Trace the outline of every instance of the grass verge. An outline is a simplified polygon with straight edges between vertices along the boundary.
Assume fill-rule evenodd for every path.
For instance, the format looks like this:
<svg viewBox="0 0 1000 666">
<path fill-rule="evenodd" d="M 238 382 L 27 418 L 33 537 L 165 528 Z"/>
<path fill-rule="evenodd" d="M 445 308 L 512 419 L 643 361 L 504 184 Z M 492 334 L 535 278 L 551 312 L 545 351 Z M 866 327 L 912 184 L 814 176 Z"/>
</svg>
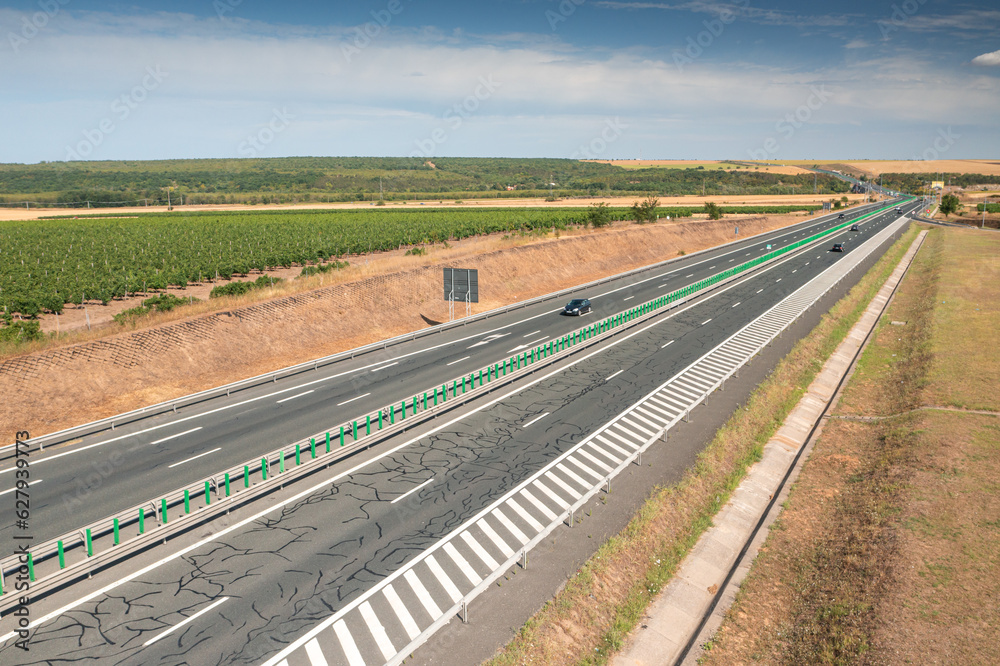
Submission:
<svg viewBox="0 0 1000 666">
<path fill-rule="evenodd" d="M 1000 610 L 986 600 L 1000 598 L 1000 488 L 996 481 L 1000 467 L 1000 404 L 994 391 L 985 393 L 976 379 L 1000 372 L 1000 356 L 990 347 L 987 333 L 1000 325 L 1000 284 L 990 279 L 1000 241 L 963 230 L 939 229 L 931 232 L 858 368 L 790 494 L 786 506 L 702 663 L 998 663 L 1000 659 Z M 967 404 L 994 411 L 994 415 L 960 411 Z M 944 401 L 951 410 L 933 409 Z"/>
<path fill-rule="evenodd" d="M 835 350 L 888 277 L 918 232 L 912 228 L 822 319 L 819 325 L 793 348 L 738 412 L 721 428 L 693 466 L 676 485 L 655 488 L 638 513 L 621 533 L 607 541 L 550 602 L 526 623 L 511 642 L 486 663 L 492 666 L 533 663 L 556 664 L 603 664 L 622 646 L 626 636 L 637 624 L 654 595 L 671 579 L 680 563 L 760 455 L 765 444 L 793 408 L 826 359 Z"/>
</svg>

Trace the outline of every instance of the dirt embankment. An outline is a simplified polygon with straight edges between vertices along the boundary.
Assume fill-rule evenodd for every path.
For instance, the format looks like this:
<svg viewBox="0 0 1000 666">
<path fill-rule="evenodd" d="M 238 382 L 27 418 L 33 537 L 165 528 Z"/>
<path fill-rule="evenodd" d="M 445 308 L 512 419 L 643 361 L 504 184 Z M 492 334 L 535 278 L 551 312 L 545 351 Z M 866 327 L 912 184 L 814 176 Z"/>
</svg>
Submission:
<svg viewBox="0 0 1000 666">
<path fill-rule="evenodd" d="M 351 282 L 285 295 L 265 301 L 11 358 L 0 363 L 0 377 L 5 389 L 0 431 L 8 441 L 18 429 L 38 435 L 201 390 L 425 327 L 421 314 L 437 320 L 447 319 L 447 305 L 441 298 L 441 266 L 454 265 L 479 269 L 481 300 L 475 313 L 732 240 L 733 220 L 688 222 L 625 227 L 569 237 L 541 239 L 526 245 L 474 254 L 458 249 L 447 256 L 449 264 L 432 260 L 419 267 L 373 275 Z M 773 216 L 739 220 L 741 236 L 748 236 L 803 220 L 802 216 Z"/>
</svg>

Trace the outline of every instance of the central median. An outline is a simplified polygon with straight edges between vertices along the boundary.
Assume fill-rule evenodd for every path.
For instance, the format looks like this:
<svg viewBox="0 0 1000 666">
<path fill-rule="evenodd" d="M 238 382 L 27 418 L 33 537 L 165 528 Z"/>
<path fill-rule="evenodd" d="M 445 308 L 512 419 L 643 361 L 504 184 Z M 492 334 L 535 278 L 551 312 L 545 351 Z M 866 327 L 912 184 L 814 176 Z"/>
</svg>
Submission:
<svg viewBox="0 0 1000 666">
<path fill-rule="evenodd" d="M 166 495 L 125 510 L 34 548 L 24 562 L 15 557 L 6 559 L 0 568 L 6 577 L 26 567 L 36 595 L 58 587 L 215 516 L 272 491 L 292 481 L 427 420 L 561 358 L 618 333 L 647 318 L 670 310 L 753 270 L 777 260 L 802 247 L 816 243 L 852 224 L 893 208 L 888 206 L 781 248 L 533 348 L 341 424 L 323 432 L 204 479 Z M 3 585 L 0 610 L 12 604 L 9 586 Z"/>
</svg>

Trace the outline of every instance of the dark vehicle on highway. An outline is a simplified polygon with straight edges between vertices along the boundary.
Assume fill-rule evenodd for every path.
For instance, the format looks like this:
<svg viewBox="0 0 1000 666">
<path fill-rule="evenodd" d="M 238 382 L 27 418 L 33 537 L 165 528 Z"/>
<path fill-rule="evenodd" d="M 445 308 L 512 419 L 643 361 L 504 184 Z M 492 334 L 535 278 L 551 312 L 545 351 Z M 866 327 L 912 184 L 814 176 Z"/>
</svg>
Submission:
<svg viewBox="0 0 1000 666">
<path fill-rule="evenodd" d="M 840 213 L 838 217 L 838 219 L 843 219 L 845 218 L 845 214 L 844 213 Z"/>
<path fill-rule="evenodd" d="M 896 214 L 898 215 L 902 215 L 903 213 L 902 209 L 899 207 L 898 206 L 895 210 Z"/>
<path fill-rule="evenodd" d="M 850 231 L 860 231 L 859 227 L 857 224 L 853 224 L 851 228 L 850 227 Z"/>
<path fill-rule="evenodd" d="M 591 302 L 587 299 L 573 299 L 564 307 L 563 314 L 568 315 L 574 315 L 579 316 L 591 312 L 592 310 Z"/>
<path fill-rule="evenodd" d="M 835 243 L 830 251 L 835 252 L 844 252 L 844 248 L 842 243 Z"/>
</svg>

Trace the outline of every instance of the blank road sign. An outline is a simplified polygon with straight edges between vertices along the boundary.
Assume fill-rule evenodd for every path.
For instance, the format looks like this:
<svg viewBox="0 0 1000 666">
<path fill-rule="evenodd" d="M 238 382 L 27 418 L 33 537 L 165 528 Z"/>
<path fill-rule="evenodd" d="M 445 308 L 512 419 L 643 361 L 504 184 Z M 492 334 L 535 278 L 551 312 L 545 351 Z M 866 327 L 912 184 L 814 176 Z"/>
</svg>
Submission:
<svg viewBox="0 0 1000 666">
<path fill-rule="evenodd" d="M 479 303 L 478 284 L 478 269 L 466 269 L 444 268 L 444 300 Z"/>
</svg>

